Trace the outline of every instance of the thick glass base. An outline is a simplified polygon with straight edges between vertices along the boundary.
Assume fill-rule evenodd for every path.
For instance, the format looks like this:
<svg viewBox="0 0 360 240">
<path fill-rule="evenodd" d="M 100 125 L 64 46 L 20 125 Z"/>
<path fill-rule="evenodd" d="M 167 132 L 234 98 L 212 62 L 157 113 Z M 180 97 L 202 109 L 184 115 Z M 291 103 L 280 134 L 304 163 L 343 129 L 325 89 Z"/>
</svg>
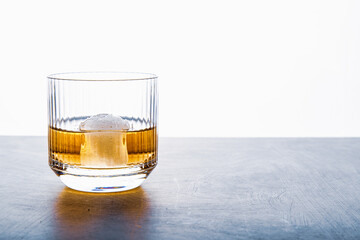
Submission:
<svg viewBox="0 0 360 240">
<path fill-rule="evenodd" d="M 66 186 L 75 190 L 87 192 L 105 193 L 110 192 L 119 192 L 133 189 L 141 185 L 155 167 L 157 162 L 157 158 L 144 164 L 129 167 L 104 169 L 94 168 L 85 168 L 63 164 L 53 159 L 49 159 L 49 164 L 51 168 Z"/>
</svg>

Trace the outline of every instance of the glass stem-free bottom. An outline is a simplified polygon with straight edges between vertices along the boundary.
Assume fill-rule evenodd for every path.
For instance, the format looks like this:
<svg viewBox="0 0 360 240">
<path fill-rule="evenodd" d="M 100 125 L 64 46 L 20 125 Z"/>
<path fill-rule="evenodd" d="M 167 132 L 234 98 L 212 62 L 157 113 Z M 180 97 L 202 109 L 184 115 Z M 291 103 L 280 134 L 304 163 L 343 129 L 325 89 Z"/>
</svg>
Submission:
<svg viewBox="0 0 360 240">
<path fill-rule="evenodd" d="M 119 168 L 83 168 L 62 163 L 51 158 L 49 160 L 49 164 L 51 168 L 64 184 L 70 188 L 81 191 L 102 193 L 111 192 L 117 192 L 129 190 L 137 187 L 141 185 L 155 167 L 157 163 L 157 159 L 155 158 L 143 164 L 141 164 Z"/>
</svg>

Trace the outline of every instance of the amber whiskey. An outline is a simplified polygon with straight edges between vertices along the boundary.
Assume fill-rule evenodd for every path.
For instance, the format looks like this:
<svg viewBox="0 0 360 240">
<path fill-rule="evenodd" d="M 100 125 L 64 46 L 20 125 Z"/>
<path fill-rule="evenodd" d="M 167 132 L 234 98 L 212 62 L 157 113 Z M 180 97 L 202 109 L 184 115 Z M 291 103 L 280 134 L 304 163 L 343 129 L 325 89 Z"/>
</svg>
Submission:
<svg viewBox="0 0 360 240">
<path fill-rule="evenodd" d="M 110 130 L 89 131 L 85 132 L 66 131 L 49 127 L 49 146 L 50 160 L 58 163 L 62 166 L 70 166 L 82 168 L 98 168 L 96 169 L 130 167 L 147 163 L 156 164 L 153 161 L 157 159 L 157 137 L 156 128 L 151 128 L 134 131 Z"/>
</svg>

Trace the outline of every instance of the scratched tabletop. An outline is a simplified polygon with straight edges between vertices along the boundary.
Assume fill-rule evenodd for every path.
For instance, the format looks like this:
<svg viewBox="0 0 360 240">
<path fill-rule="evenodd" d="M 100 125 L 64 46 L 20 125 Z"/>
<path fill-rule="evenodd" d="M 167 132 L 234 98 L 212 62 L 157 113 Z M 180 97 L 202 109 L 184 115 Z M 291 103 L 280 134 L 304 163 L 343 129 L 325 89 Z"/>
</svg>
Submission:
<svg viewBox="0 0 360 240">
<path fill-rule="evenodd" d="M 360 139 L 356 138 L 309 138 L 232 138 L 160 138 L 159 164 L 141 187 L 127 192 L 108 194 L 92 194 L 78 192 L 65 187 L 47 165 L 47 141 L 45 137 L 12 137 L 2 136 L 0 140 L 0 239 L 360 239 Z"/>
</svg>

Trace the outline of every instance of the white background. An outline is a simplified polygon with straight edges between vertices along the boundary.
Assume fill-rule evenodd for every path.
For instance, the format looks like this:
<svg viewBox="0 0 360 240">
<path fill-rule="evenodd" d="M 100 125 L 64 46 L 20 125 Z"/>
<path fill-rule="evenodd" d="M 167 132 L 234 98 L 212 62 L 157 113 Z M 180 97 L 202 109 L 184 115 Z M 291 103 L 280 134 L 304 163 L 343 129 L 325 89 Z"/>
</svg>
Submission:
<svg viewBox="0 0 360 240">
<path fill-rule="evenodd" d="M 159 76 L 160 92 L 160 136 L 214 137 L 303 136 L 360 136 L 360 1 L 298 0 L 197 1 L 193 0 L 171 1 L 110 1 L 73 0 L 52 1 L 46 0 L 18 1 L 0 1 L 0 135 L 47 135 L 46 90 L 46 76 L 51 73 L 73 71 L 99 71 L 104 70 L 153 72 Z"/>
</svg>

